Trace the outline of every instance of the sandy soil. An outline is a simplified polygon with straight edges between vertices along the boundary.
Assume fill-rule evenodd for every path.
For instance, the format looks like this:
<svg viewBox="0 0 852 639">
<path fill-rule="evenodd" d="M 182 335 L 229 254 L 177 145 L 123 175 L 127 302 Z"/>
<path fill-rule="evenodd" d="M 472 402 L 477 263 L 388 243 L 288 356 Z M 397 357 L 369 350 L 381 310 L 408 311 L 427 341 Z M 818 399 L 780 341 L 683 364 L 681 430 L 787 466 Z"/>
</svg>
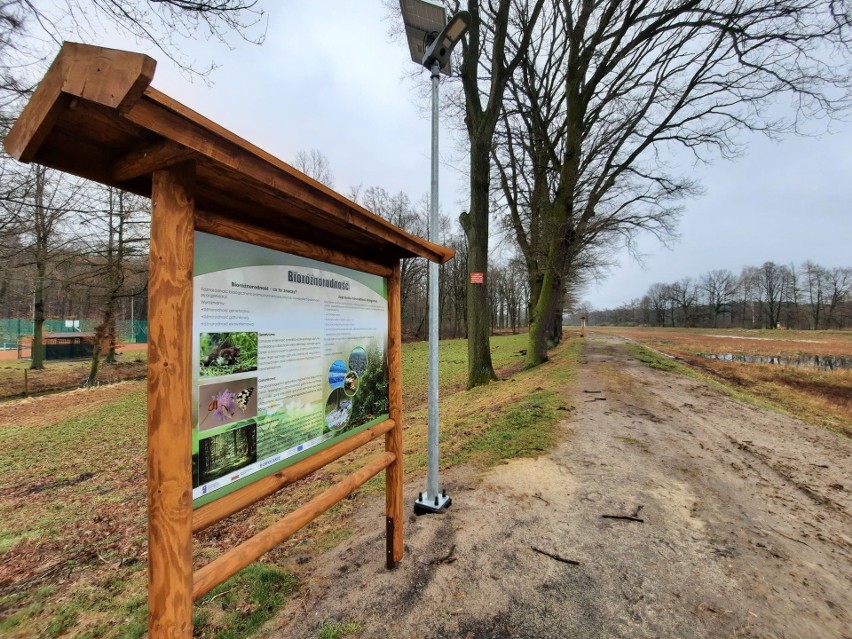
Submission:
<svg viewBox="0 0 852 639">
<path fill-rule="evenodd" d="M 409 519 L 406 529 L 406 557 L 395 571 L 384 570 L 383 504 L 376 499 L 360 516 L 348 541 L 321 557 L 292 556 L 304 583 L 301 593 L 267 629 L 271 638 L 315 638 L 324 620 L 351 620 L 360 624 L 362 637 L 506 638 L 703 637 L 851 638 L 852 627 L 852 439 L 729 398 L 692 379 L 650 369 L 630 358 L 617 337 L 595 336 L 588 341 L 572 396 L 576 410 L 564 423 L 564 441 L 546 457 L 509 463 L 477 478 L 470 469 L 456 468 L 442 476 L 455 504 L 446 514 Z M 411 486 L 405 502 L 412 505 L 419 486 Z"/>
</svg>

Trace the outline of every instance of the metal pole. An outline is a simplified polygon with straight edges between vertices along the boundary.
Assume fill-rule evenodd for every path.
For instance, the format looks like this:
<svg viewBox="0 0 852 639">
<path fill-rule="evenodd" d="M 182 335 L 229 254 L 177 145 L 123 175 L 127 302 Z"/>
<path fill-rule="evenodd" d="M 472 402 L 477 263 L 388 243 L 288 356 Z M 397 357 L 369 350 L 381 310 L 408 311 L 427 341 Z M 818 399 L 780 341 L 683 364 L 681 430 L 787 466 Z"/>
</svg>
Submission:
<svg viewBox="0 0 852 639">
<path fill-rule="evenodd" d="M 438 401 L 439 317 L 439 264 L 430 261 L 429 266 L 429 360 L 428 383 L 428 413 L 427 490 L 425 495 L 421 493 L 415 504 L 415 513 L 422 514 L 439 511 L 451 505 L 451 500 L 445 493 L 440 491 L 439 476 L 439 408 Z M 432 243 L 438 243 L 439 161 L 438 147 L 439 135 L 439 121 L 438 116 L 440 63 L 436 61 L 431 65 L 432 97 L 431 193 L 430 200 L 429 239 Z"/>
</svg>

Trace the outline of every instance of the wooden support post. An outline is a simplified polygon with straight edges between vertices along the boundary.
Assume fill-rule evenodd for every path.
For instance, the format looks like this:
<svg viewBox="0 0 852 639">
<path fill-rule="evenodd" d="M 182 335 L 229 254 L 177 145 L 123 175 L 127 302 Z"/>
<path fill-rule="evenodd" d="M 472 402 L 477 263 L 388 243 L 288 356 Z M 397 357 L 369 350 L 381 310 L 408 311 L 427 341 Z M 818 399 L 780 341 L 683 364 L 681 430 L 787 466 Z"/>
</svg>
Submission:
<svg viewBox="0 0 852 639">
<path fill-rule="evenodd" d="M 388 352 L 389 386 L 389 416 L 396 426 L 386 434 L 386 451 L 395 453 L 395 460 L 386 470 L 387 567 L 392 570 L 403 557 L 403 478 L 402 395 L 402 345 L 400 264 L 398 260 L 388 281 Z"/>
<path fill-rule="evenodd" d="M 195 164 L 187 162 L 152 173 L 152 213 L 150 249 L 148 395 L 149 639 L 192 639 L 192 597 L 191 356 L 192 332 L 192 288 L 194 249 L 194 229 L 193 225 Z"/>
</svg>

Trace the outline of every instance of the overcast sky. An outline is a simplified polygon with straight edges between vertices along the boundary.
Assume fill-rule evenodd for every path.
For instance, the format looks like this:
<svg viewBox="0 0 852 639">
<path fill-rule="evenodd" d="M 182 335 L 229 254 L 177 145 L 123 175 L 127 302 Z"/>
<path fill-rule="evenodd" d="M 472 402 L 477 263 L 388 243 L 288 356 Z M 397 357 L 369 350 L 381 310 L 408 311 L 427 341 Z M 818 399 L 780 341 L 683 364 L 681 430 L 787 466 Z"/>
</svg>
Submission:
<svg viewBox="0 0 852 639">
<path fill-rule="evenodd" d="M 386 11 L 380 0 L 328 0 L 321 2 L 265 2 L 269 20 L 265 44 L 257 46 L 235 40 L 233 50 L 211 43 L 197 43 L 184 48 L 202 64 L 214 60 L 221 67 L 211 76 L 212 86 L 190 81 L 159 53 L 138 45 L 109 38 L 103 44 L 146 51 L 160 62 L 152 85 L 289 163 L 299 150 L 320 149 L 328 158 L 335 176 L 335 188 L 345 194 L 352 185 L 380 186 L 393 193 L 403 190 L 416 202 L 429 190 L 430 119 L 423 89 L 429 85 L 428 73 L 411 62 L 405 42 L 390 39 Z M 749 139 L 748 154 L 734 162 L 722 162 L 694 169 L 706 192 L 701 198 L 686 202 L 677 240 L 668 250 L 652 238 L 639 238 L 638 249 L 644 256 L 644 268 L 624 252 L 606 280 L 590 286 L 585 296 L 596 308 L 613 307 L 644 294 L 654 282 L 670 282 L 724 267 L 737 273 L 744 265 L 758 265 L 766 261 L 799 264 L 808 258 L 825 266 L 852 266 L 852 126 L 838 123 L 833 134 L 815 138 L 793 138 L 777 144 L 756 136 Z M 454 219 L 465 207 L 467 184 L 459 142 L 445 125 L 441 140 L 441 211 Z"/>
</svg>

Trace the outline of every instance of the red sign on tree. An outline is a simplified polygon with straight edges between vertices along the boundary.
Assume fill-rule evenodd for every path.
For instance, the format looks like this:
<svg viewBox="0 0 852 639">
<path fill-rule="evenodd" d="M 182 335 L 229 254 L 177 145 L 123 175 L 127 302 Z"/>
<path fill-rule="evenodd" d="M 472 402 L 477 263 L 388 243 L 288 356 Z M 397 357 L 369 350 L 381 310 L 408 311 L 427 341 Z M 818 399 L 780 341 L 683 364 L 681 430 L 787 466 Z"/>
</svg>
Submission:
<svg viewBox="0 0 852 639">
<path fill-rule="evenodd" d="M 470 283 L 475 284 L 484 284 L 484 272 L 470 272 Z"/>
</svg>

